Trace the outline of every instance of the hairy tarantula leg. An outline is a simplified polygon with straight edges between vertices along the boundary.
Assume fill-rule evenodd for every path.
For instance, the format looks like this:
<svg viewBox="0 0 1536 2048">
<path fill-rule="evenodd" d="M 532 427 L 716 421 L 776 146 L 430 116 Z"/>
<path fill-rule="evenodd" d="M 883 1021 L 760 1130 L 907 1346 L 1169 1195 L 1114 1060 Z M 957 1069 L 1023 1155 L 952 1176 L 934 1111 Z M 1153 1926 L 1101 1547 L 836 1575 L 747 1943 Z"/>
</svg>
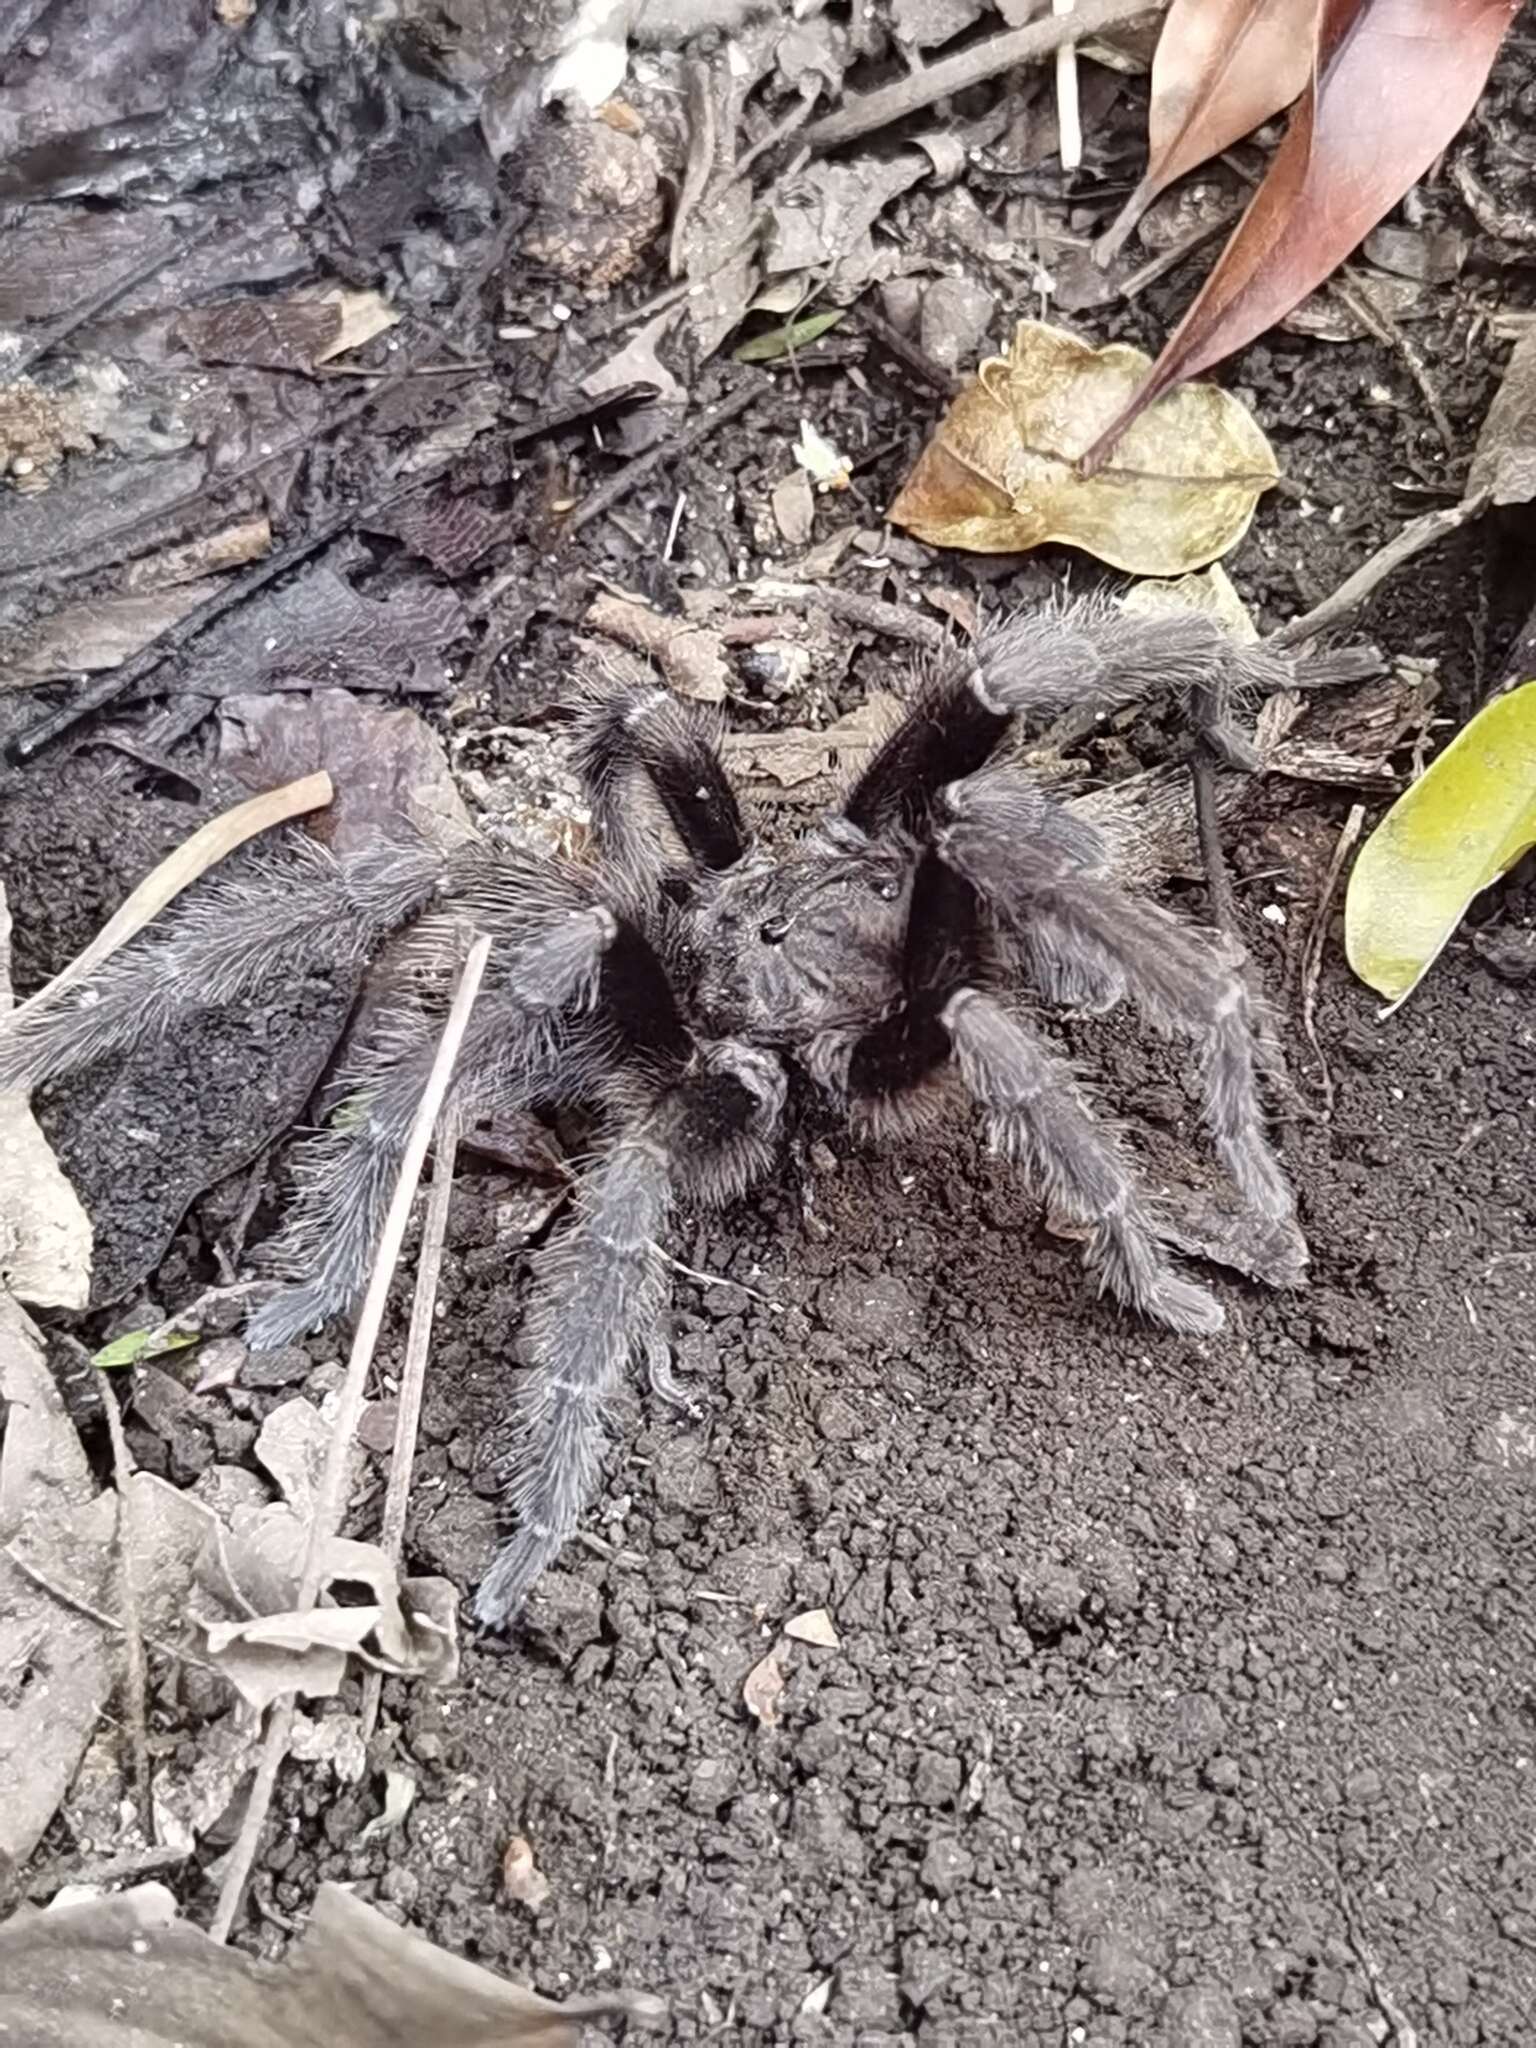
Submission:
<svg viewBox="0 0 1536 2048">
<path fill-rule="evenodd" d="M 347 1094 L 329 1124 L 303 1144 L 296 1162 L 299 1197 L 267 1255 L 296 1278 L 251 1318 L 247 1338 L 255 1351 L 280 1348 L 331 1315 L 349 1307 L 365 1283 L 412 1121 L 435 1054 L 436 1028 L 420 1013 L 395 1013 L 340 1077 Z M 482 997 L 473 1014 L 449 1100 L 465 1127 L 481 1114 L 525 1108 L 597 1077 L 605 1066 L 600 1027 L 572 1027 L 568 1016 L 590 1005 L 618 925 L 612 914 L 599 907 L 565 919 L 497 967 L 498 985 Z"/>
<path fill-rule="evenodd" d="M 784 1071 L 769 1053 L 725 1040 L 702 1050 L 686 1074 L 627 1125 L 581 1189 L 576 1220 L 539 1256 L 528 1314 L 528 1363 L 518 1391 L 519 1439 L 508 1493 L 520 1525 L 478 1589 L 473 1612 L 483 1625 L 502 1628 L 516 1615 L 534 1584 L 572 1536 L 597 1487 L 608 1404 L 628 1359 L 656 1343 L 668 1292 L 660 1244 L 677 1195 L 690 1191 L 717 1202 L 740 1192 L 766 1164 L 785 1095 Z"/>
<path fill-rule="evenodd" d="M 1135 615 L 1103 596 L 1044 606 L 986 626 L 970 649 L 949 648 L 927 669 L 912 709 L 853 786 L 844 806 L 845 816 L 870 833 L 895 825 L 921 831 L 943 786 L 981 769 L 1015 719 L 1044 720 L 1081 707 L 1105 713 L 1161 695 L 1187 699 L 1198 686 L 1206 689 L 1223 717 L 1232 698 L 1261 697 L 1300 682 L 1354 675 L 1367 665 L 1361 655 L 1302 657 L 1266 644 L 1240 645 L 1211 617 L 1193 613 Z"/>
<path fill-rule="evenodd" d="M 1190 1037 L 1201 1049 L 1205 1116 L 1224 1166 L 1255 1209 L 1268 1216 L 1288 1217 L 1294 1206 L 1288 1184 L 1264 1134 L 1257 1070 L 1259 1047 L 1249 989 L 1222 941 L 1197 931 L 1151 901 L 1128 894 L 1106 876 L 1065 860 L 1060 849 L 1021 831 L 1017 776 L 1001 769 L 950 787 L 944 794 L 949 820 L 937 833 L 938 852 L 979 890 L 1001 922 L 1029 943 L 1032 920 L 1042 919 L 1063 972 L 1079 973 L 1085 982 L 1113 985 L 1118 977 L 1157 1029 Z"/>
<path fill-rule="evenodd" d="M 1225 1322 L 1221 1307 L 1207 1291 L 1181 1274 L 1169 1259 L 1112 1134 L 1090 1115 L 1068 1067 L 997 1003 L 977 990 L 964 988 L 952 997 L 942 1016 L 963 1080 L 988 1113 L 994 1148 L 1023 1165 L 1044 1197 L 1093 1229 L 1084 1258 L 1106 1290 L 1131 1307 L 1173 1329 L 1193 1334 L 1214 1334 Z"/>
<path fill-rule="evenodd" d="M 639 856 L 644 866 L 654 865 L 654 849 L 641 826 L 627 815 L 623 800 L 636 769 L 647 777 L 691 860 L 710 871 L 731 867 L 745 852 L 747 836 L 737 798 L 726 775 L 719 751 L 720 722 L 665 688 L 639 689 L 600 689 L 584 719 L 574 757 L 592 801 L 597 823 L 606 843 L 622 856 Z"/>
<path fill-rule="evenodd" d="M 182 1013 L 223 1006 L 269 983 L 322 969 L 360 967 L 387 934 L 409 920 L 434 898 L 444 873 L 443 857 L 427 846 L 396 846 L 342 863 L 299 832 L 282 844 L 200 883 L 182 905 L 57 998 L 0 1025 L 0 1089 L 24 1089 L 160 1035 Z"/>
<path fill-rule="evenodd" d="M 830 1071 L 813 1046 L 809 1060 L 819 1079 L 844 1089 L 859 1105 L 878 1115 L 912 1092 L 951 1058 L 950 1038 L 941 1018 L 952 995 L 979 975 L 983 966 L 979 902 L 972 884 L 929 851 L 920 858 L 913 883 L 902 965 L 903 999 L 897 1008 L 854 1042 L 843 1072 Z"/>
</svg>

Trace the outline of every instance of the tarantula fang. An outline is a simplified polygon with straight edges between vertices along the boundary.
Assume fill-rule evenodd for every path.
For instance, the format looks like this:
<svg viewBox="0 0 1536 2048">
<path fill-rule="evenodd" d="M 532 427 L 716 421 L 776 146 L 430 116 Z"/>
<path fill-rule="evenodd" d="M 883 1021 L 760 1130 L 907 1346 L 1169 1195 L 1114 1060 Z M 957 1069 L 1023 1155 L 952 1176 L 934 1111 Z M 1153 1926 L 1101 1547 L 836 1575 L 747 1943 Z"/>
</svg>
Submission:
<svg viewBox="0 0 1536 2048">
<path fill-rule="evenodd" d="M 1200 1050 L 1205 1114 L 1222 1161 L 1249 1203 L 1272 1217 L 1290 1213 L 1289 1187 L 1265 1137 L 1259 1085 L 1263 1040 L 1246 983 L 1225 945 L 1116 883 L 1096 831 L 1039 789 L 1009 753 L 1018 724 L 1085 706 L 1104 712 L 1166 693 L 1268 691 L 1297 681 L 1297 662 L 1265 646 L 1237 646 L 1206 616 L 1137 617 L 1093 601 L 1015 616 L 930 664 L 903 719 L 829 816 L 785 854 L 755 842 L 723 769 L 711 718 L 662 689 L 593 688 L 575 749 L 594 813 L 592 858 L 576 864 L 476 844 L 446 856 L 413 840 L 339 862 L 300 832 L 200 886 L 176 912 L 77 986 L 0 1033 L 0 1087 L 28 1086 L 164 1029 L 180 1011 L 231 1002 L 300 968 L 362 966 L 403 926 L 410 970 L 340 1069 L 346 1109 L 297 1149 L 297 1197 L 274 1248 L 290 1282 L 251 1322 L 253 1347 L 275 1348 L 352 1303 L 361 1289 L 438 1031 L 445 982 L 473 927 L 495 942 L 448 1106 L 461 1129 L 490 1114 L 591 1105 L 605 1133 L 567 1220 L 535 1256 L 516 1391 L 517 1448 L 509 1488 L 516 1529 L 476 1593 L 477 1618 L 504 1627 L 574 1531 L 597 1486 L 607 1408 L 627 1364 L 642 1359 L 667 1390 L 665 1236 L 679 1204 L 728 1202 L 770 1169 L 784 1127 L 791 1067 L 875 1132 L 900 1125 L 941 1075 L 954 1076 L 988 1118 L 993 1145 L 1088 1233 L 1084 1258 L 1102 1293 L 1177 1331 L 1208 1335 L 1223 1323 L 1219 1304 L 1175 1263 L 1113 1130 L 1095 1118 L 1073 1073 L 1031 1023 L 1024 996 L 1101 1009 L 1129 996 L 1155 1027 L 1191 1038 Z"/>
</svg>

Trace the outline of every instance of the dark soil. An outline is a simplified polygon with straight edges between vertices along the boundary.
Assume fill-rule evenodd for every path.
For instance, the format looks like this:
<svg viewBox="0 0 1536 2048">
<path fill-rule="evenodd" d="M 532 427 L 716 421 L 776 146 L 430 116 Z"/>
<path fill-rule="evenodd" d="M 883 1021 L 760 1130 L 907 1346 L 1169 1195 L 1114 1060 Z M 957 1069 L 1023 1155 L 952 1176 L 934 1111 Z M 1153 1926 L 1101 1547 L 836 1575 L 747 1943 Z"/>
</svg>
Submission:
<svg viewBox="0 0 1536 2048">
<path fill-rule="evenodd" d="M 684 1256 L 773 1296 L 777 1310 L 724 1285 L 684 1298 L 682 1352 L 707 1418 L 693 1429 L 657 1412 L 634 1428 L 594 1525 L 627 1553 L 622 1567 L 577 1555 L 538 1601 L 529 1636 L 475 1656 L 458 1697 L 401 1699 L 406 1750 L 442 1776 L 408 1821 L 410 1852 L 289 1860 L 276 1896 L 297 1905 L 321 1872 L 371 1880 L 448 1943 L 555 1984 L 609 1969 L 677 1999 L 680 2039 L 968 2042 L 1370 2043 L 1394 2000 L 1436 2042 L 1518 2042 L 1536 2005 L 1536 1869 L 1531 1852 L 1533 1717 L 1532 1107 L 1536 1054 L 1528 997 L 1455 958 L 1386 1030 L 1340 971 L 1328 975 L 1318 1025 L 1338 1086 L 1334 1123 L 1297 1126 L 1288 1152 L 1315 1255 L 1311 1288 L 1291 1299 L 1226 1287 L 1230 1331 L 1201 1346 L 1130 1326 L 1089 1303 L 1070 1255 L 1042 1235 L 1034 1207 L 969 1138 L 873 1160 L 846 1149 L 808 1188 L 805 1213 L 772 1198 L 700 1229 Z M 494 1516 L 464 1491 L 479 1435 L 497 1421 L 516 1308 L 482 1273 L 484 1224 L 460 1217 L 454 1309 L 429 1410 L 414 1542 L 427 1562 L 471 1577 L 490 1547 Z M 825 1606 L 841 1648 L 788 1647 L 780 1726 L 758 1729 L 742 1709 L 742 1683 L 790 1615 Z M 498 1897 L 498 1862 L 511 1833 L 527 1834 L 556 1890 L 536 1921 Z M 1170 1091 L 1119 1038 L 1106 1047 L 1114 1097 L 1135 1118 L 1167 1118 Z M 832 1977 L 825 2019 L 796 2017 L 809 1990 Z"/>
<path fill-rule="evenodd" d="M 1297 1091 L 1283 1133 L 1313 1259 L 1307 1287 L 1276 1294 L 1213 1271 L 1230 1323 L 1211 1343 L 1168 1337 L 1100 1305 L 1025 1189 L 963 1129 L 873 1157 L 834 1133 L 724 1217 L 687 1219 L 676 1253 L 711 1281 L 677 1280 L 677 1338 L 697 1418 L 633 1396 L 589 1527 L 511 1640 L 472 1641 L 451 1691 L 386 1688 L 384 1726 L 420 1789 L 400 1830 L 356 1848 L 379 1791 L 290 1770 L 242 1939 L 272 1947 L 324 1876 L 346 1879 L 447 1946 L 555 1992 L 626 1981 L 670 1998 L 678 2042 L 1297 2048 L 1438 2042 L 1511 2048 L 1536 2036 L 1536 1034 L 1530 987 L 1498 979 L 1464 934 L 1390 1022 L 1343 965 L 1335 902 L 1315 1018 L 1334 1098 L 1303 1032 L 1299 955 L 1352 790 L 1272 786 L 1228 837 L 1254 970 L 1277 1001 Z M 766 554 L 758 523 L 802 414 L 851 451 L 874 451 L 852 507 L 821 504 L 818 533 L 887 504 L 931 427 L 938 401 L 853 332 L 765 384 L 752 416 L 655 476 L 557 556 L 541 506 L 590 490 L 614 464 L 579 433 L 531 460 L 496 567 L 518 575 L 464 759 L 497 777 L 496 727 L 554 719 L 592 577 L 675 593 L 660 553 L 681 490 L 683 581 L 722 585 Z M 1275 442 L 1292 489 L 1267 501 L 1227 568 L 1270 627 L 1326 595 L 1402 518 L 1455 494 L 1503 358 L 1486 314 L 1529 295 L 1518 273 L 1472 270 L 1411 333 L 1459 441 L 1448 457 L 1400 356 L 1378 343 L 1271 337 L 1230 370 Z M 473 1584 L 497 1542 L 488 1454 L 504 1425 L 518 1338 L 520 1258 L 501 1228 L 507 1179 L 470 1161 L 456 1195 L 408 1543 L 411 1564 Z M 1439 661 L 1444 717 L 1459 723 L 1487 694 L 1533 598 L 1526 528 L 1467 530 L 1385 589 L 1361 623 L 1385 650 Z M 1186 1063 L 1117 1022 L 1061 1030 L 1160 1177 L 1179 1179 L 1200 1151 Z M 17 902 L 23 986 L 69 951 L 117 899 L 76 856 Z M 793 704 L 735 711 L 744 725 L 826 721 L 901 677 L 901 648 L 838 628 L 839 665 Z M 308 991 L 285 1026 L 257 1020 L 298 1111 L 335 1018 L 329 991 Z M 195 1207 L 149 1292 L 165 1308 L 196 1287 L 231 1199 Z M 1190 294 L 1199 264 L 1083 325 L 1154 345 Z M 996 571 L 899 541 L 893 568 L 844 580 L 887 596 Z M 501 1863 L 513 1836 L 527 1837 L 552 1890 L 537 1913 L 506 1898 Z M 1491 931 L 1529 931 L 1536 907 L 1529 867 L 1476 908 Z M 218 1172 L 237 1175 L 289 1110 L 268 1094 L 230 1137 Z M 142 831 L 123 888 L 180 835 L 162 782 Z M 1052 556 L 1006 569 L 1004 599 L 1098 572 Z M 746 1712 L 744 1680 L 771 1651 L 786 1678 L 774 1726 Z M 0 869 L 36 842 L 18 778 L 0 812 Z M 782 1624 L 817 1608 L 831 1615 L 836 1648 L 785 1639 Z M 560 289 L 513 265 L 503 299 L 541 307 Z M 1153 759 L 1169 734 L 1137 729 L 1103 775 Z M 1524 120 L 1507 58 L 1485 119 Z M 506 403 L 529 397 L 528 358 L 501 357 Z M 698 373 L 697 395 L 717 398 L 735 374 L 717 361 Z M 534 366 L 553 385 L 570 367 L 557 336 Z M 921 237 L 927 198 L 902 201 L 903 231 Z M 1169 892 L 1200 916 L 1199 885 Z M 380 1360 L 392 1385 L 400 1325 Z"/>
</svg>

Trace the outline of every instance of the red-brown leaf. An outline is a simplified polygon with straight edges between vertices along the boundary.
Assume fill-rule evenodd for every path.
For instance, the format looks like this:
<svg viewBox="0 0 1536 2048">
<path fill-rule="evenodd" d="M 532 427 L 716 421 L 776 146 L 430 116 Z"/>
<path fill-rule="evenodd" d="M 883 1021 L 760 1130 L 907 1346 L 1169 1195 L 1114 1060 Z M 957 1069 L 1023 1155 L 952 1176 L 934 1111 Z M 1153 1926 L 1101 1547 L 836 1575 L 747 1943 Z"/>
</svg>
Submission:
<svg viewBox="0 0 1536 2048">
<path fill-rule="evenodd" d="M 1096 258 L 1104 265 L 1116 254 L 1151 201 L 1172 182 L 1224 150 L 1297 99 L 1310 78 L 1319 0 L 1172 0 L 1152 65 L 1148 169 L 1126 206 L 1096 246 Z"/>
<path fill-rule="evenodd" d="M 1204 371 L 1269 329 L 1330 274 L 1423 174 L 1471 113 L 1520 0 L 1323 0 L 1316 67 L 1263 183 L 1203 287 L 1130 404 L 1082 460 L 1087 474 L 1100 467 L 1126 426 L 1164 391 Z"/>
</svg>

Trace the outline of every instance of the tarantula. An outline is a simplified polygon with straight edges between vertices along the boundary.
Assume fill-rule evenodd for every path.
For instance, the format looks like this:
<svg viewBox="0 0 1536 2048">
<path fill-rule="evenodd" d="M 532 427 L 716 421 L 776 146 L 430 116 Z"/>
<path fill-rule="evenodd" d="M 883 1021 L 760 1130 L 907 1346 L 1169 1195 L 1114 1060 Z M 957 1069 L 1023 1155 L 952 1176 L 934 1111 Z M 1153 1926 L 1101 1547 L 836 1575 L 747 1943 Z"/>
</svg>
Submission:
<svg viewBox="0 0 1536 2048">
<path fill-rule="evenodd" d="M 0 1038 L 0 1087 L 27 1086 L 163 1029 L 179 1011 L 234 1001 L 299 969 L 363 966 L 403 926 L 415 975 L 385 1003 L 337 1078 L 344 1109 L 299 1148 L 297 1198 L 274 1248 L 290 1282 L 254 1316 L 251 1345 L 274 1349 L 351 1304 L 361 1289 L 441 1021 L 444 978 L 476 927 L 496 942 L 449 1103 L 460 1128 L 490 1114 L 592 1105 L 605 1128 L 568 1220 L 536 1256 L 515 1398 L 519 1439 L 509 1486 L 516 1528 L 476 1594 L 477 1618 L 504 1626 L 574 1531 L 597 1485 L 608 1401 L 631 1358 L 667 1386 L 665 1235 L 679 1202 L 726 1203 L 769 1170 L 784 1124 L 791 1067 L 875 1131 L 901 1125 L 947 1070 L 987 1114 L 992 1141 L 1053 1204 L 1089 1229 L 1084 1258 L 1103 1293 L 1179 1332 L 1212 1333 L 1224 1319 L 1212 1294 L 1178 1269 L 1112 1130 L 1094 1118 L 1071 1070 L 1031 1025 L 1023 992 L 1094 1011 L 1131 996 L 1155 1027 L 1189 1036 L 1200 1049 L 1205 1113 L 1224 1167 L 1257 1211 L 1283 1218 L 1292 1196 L 1265 1136 L 1258 1082 L 1263 1036 L 1230 950 L 1112 880 L 1097 832 L 1040 790 L 1009 753 L 1015 723 L 1086 706 L 1105 712 L 1161 693 L 1285 687 L 1297 674 L 1278 651 L 1236 645 L 1208 617 L 1138 617 L 1091 602 L 1017 616 L 931 663 L 904 718 L 830 815 L 787 854 L 756 844 L 722 767 L 712 719 L 663 689 L 593 685 L 576 746 L 594 817 L 592 858 L 579 864 L 475 845 L 446 855 L 413 840 L 340 862 L 298 831 L 241 871 L 205 882 L 177 914 Z"/>
</svg>

